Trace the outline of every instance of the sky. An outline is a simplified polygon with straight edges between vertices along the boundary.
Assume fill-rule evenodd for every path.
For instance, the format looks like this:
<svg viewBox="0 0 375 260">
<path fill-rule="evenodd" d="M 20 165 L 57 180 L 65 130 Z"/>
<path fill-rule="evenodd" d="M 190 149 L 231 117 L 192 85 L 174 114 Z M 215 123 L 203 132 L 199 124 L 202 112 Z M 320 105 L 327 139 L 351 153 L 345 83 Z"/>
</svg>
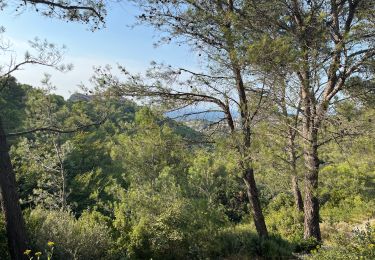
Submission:
<svg viewBox="0 0 375 260">
<path fill-rule="evenodd" d="M 155 48 L 154 44 L 158 39 L 158 33 L 150 27 L 142 26 L 135 26 L 135 17 L 138 13 L 137 9 L 128 3 L 112 3 L 108 8 L 108 15 L 106 19 L 106 27 L 93 33 L 87 25 L 43 17 L 32 11 L 27 11 L 17 14 L 11 6 L 1 12 L 0 25 L 5 27 L 4 37 L 12 43 L 12 47 L 20 61 L 29 47 L 28 41 L 37 37 L 59 45 L 67 45 L 67 50 L 64 56 L 64 63 L 72 63 L 74 67 L 72 71 L 63 73 L 40 66 L 25 66 L 23 70 L 14 73 L 19 82 L 39 87 L 45 73 L 51 74 L 53 83 L 56 87 L 56 93 L 68 98 L 73 93 L 80 90 L 78 85 L 82 84 L 89 85 L 89 79 L 93 73 L 93 66 L 103 66 L 108 64 L 114 67 L 118 64 L 125 66 L 129 71 L 135 73 L 144 72 L 152 61 L 163 62 L 174 66 L 191 68 L 196 67 L 196 60 L 187 47 L 174 45 L 176 44 L 165 45 Z M 0 61 L 3 65 L 10 58 L 5 55 L 1 55 Z"/>
</svg>

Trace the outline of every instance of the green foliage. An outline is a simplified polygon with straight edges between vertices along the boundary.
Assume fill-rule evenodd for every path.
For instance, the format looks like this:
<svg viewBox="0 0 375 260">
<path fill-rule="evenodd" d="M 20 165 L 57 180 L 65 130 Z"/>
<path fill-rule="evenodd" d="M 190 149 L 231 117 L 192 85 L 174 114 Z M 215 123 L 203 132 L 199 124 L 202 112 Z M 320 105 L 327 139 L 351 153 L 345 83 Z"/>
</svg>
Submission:
<svg viewBox="0 0 375 260">
<path fill-rule="evenodd" d="M 271 232 L 276 233 L 280 235 L 284 238 L 289 240 L 293 242 L 299 243 L 298 241 L 302 240 L 303 236 L 303 213 L 297 211 L 293 201 L 293 197 L 289 194 L 282 193 L 277 196 L 268 204 L 266 214 L 266 221 Z"/>
<path fill-rule="evenodd" d="M 7 260 L 11 258 L 10 257 L 8 249 L 7 237 L 5 225 L 5 222 L 3 214 L 1 214 L 0 217 L 0 253 L 1 259 Z"/>
<path fill-rule="evenodd" d="M 374 97 L 375 91 L 375 82 L 373 78 L 368 80 L 368 79 L 365 80 L 359 77 L 353 77 L 348 80 L 348 82 L 346 85 L 344 90 L 351 96 L 356 100 L 361 102 L 367 106 L 370 107 L 374 108 L 375 106 L 375 101 Z M 374 63 L 372 63 L 371 66 L 371 70 L 374 71 L 375 65 L 374 67 Z"/>
<path fill-rule="evenodd" d="M 110 247 L 112 242 L 109 228 L 107 225 L 107 220 L 104 216 L 97 212 L 84 212 L 78 220 L 70 212 L 47 210 L 41 208 L 37 208 L 26 213 L 26 222 L 28 229 L 29 236 L 32 242 L 32 248 L 39 251 L 43 251 L 46 244 L 50 241 L 55 242 L 54 255 L 57 259 L 92 259 L 103 258 L 107 255 L 107 251 Z"/>
<path fill-rule="evenodd" d="M 217 242 L 220 248 L 218 256 L 224 256 L 233 257 L 236 259 L 252 259 L 255 257 L 263 257 L 266 259 L 283 259 L 291 257 L 291 253 L 293 249 L 293 245 L 282 239 L 278 236 L 271 235 L 268 239 L 261 239 L 254 233 L 254 229 L 246 225 L 239 225 L 234 227 L 229 227 L 220 231 Z"/>
<path fill-rule="evenodd" d="M 35 140 L 30 140 L 22 137 L 12 151 L 13 157 L 13 162 L 21 189 L 22 205 L 42 205 L 43 207 L 57 209 L 66 207 L 66 198 L 69 192 L 66 188 L 67 176 L 67 172 L 61 162 L 65 160 L 72 147 L 70 142 L 61 143 L 59 136 L 46 134 Z"/>
<path fill-rule="evenodd" d="M 357 229 L 353 231 L 353 233 L 348 236 L 341 235 L 336 238 L 335 244 L 331 247 L 322 247 L 317 250 L 313 250 L 311 256 L 307 259 L 317 259 L 321 260 L 330 259 L 366 259 L 370 260 L 375 258 L 375 233 L 373 228 L 367 223 L 365 229 L 361 230 Z"/>
<path fill-rule="evenodd" d="M 23 125 L 26 118 L 25 103 L 24 101 L 27 95 L 27 93 L 31 88 L 30 86 L 19 84 L 15 78 L 11 77 L 10 78 L 0 79 L 0 106 L 1 116 L 3 121 L 4 127 L 7 132 L 12 132 L 21 128 Z"/>
<path fill-rule="evenodd" d="M 292 251 L 305 253 L 317 248 L 317 241 L 303 239 L 303 213 L 296 211 L 290 185 L 290 170 L 280 159 L 279 146 L 286 145 L 282 138 L 269 131 L 269 124 L 259 124 L 254 129 L 254 149 L 258 151 L 253 157 L 257 181 L 268 229 L 271 234 L 270 239 L 258 239 L 251 219 L 246 191 L 237 164 L 238 154 L 228 147 L 232 144 L 215 135 L 217 144 L 194 146 L 186 142 L 186 138 L 202 138 L 194 130 L 164 117 L 150 108 L 136 106 L 132 101 L 107 99 L 105 105 L 85 96 L 67 101 L 41 90 L 21 91 L 24 86 L 18 86 L 26 103 L 18 102 L 4 103 L 9 114 L 16 109 L 20 115 L 18 124 L 22 127 L 36 127 L 46 123 L 46 107 L 50 108 L 49 120 L 59 127 L 70 128 L 97 121 L 101 112 L 106 111 L 108 119 L 102 125 L 69 134 L 34 133 L 12 140 L 12 158 L 20 189 L 20 195 L 26 215 L 26 222 L 30 236 L 32 253 L 45 250 L 47 241 L 55 241 L 54 256 L 58 259 L 181 259 L 216 259 L 220 258 L 251 259 L 257 258 L 274 259 L 291 257 Z M 344 140 L 338 145 L 333 143 L 321 148 L 321 158 L 326 162 L 321 166 L 319 196 L 321 204 L 322 232 L 325 244 L 311 256 L 315 259 L 360 254 L 367 258 L 372 257 L 367 233 L 350 237 L 353 241 L 345 238 L 347 230 L 374 214 L 374 187 L 375 165 L 373 161 L 375 146 L 370 119 L 374 112 L 355 106 L 349 102 L 336 107 L 341 119 L 352 126 L 361 125 L 366 131 L 366 135 Z M 60 210 L 61 169 L 64 169 L 68 209 Z M 6 251 L 6 234 L 4 226 L 0 230 L 0 250 Z M 27 120 L 24 116 L 35 114 L 35 120 Z M 299 161 L 298 171 L 304 172 L 304 168 Z"/>
<path fill-rule="evenodd" d="M 33 251 L 29 249 L 25 250 L 24 255 L 30 260 L 35 259 L 39 260 L 42 256 L 48 260 L 52 260 L 54 249 L 54 247 L 55 243 L 51 241 L 48 241 L 46 246 L 45 253 L 45 257 L 44 257 L 42 252 L 40 251 L 33 252 Z"/>
<path fill-rule="evenodd" d="M 130 234 L 129 257 L 134 258 L 178 259 L 197 258 L 207 256 L 215 250 L 216 243 L 213 239 L 219 228 L 222 224 L 223 215 L 203 207 L 199 207 L 183 201 L 178 201 L 162 211 L 159 215 L 147 217 L 148 216 L 142 216 L 137 225 L 134 226 Z"/>
<path fill-rule="evenodd" d="M 321 173 L 321 180 L 320 196 L 322 204 L 322 216 L 330 222 L 347 221 L 345 222 L 356 221 L 361 221 L 362 218 L 371 217 L 374 213 L 375 204 L 373 199 L 375 194 L 374 186 L 375 170 L 375 166 L 372 162 L 371 156 L 374 150 L 374 144 L 373 139 L 366 137 L 360 137 L 353 143 L 350 141 L 341 143 L 341 148 L 346 148 L 348 154 L 350 151 L 350 156 L 340 155 L 337 150 L 331 148 L 328 152 L 324 154 L 324 159 L 328 161 L 332 160 L 335 162 L 322 168 Z"/>
<path fill-rule="evenodd" d="M 226 218 L 223 211 L 210 205 L 207 200 L 199 198 L 194 199 L 184 197 L 178 182 L 170 168 L 163 168 L 160 173 L 159 176 L 152 180 L 148 179 L 132 184 L 132 187 L 123 194 L 122 203 L 117 205 L 115 212 L 114 226 L 118 237 L 118 249 L 124 254 L 131 258 L 135 258 L 142 259 L 146 258 L 169 259 L 183 258 L 184 259 L 193 257 L 204 256 L 211 252 L 214 244 L 211 240 L 220 227 L 226 223 Z"/>
<path fill-rule="evenodd" d="M 228 153 L 219 149 L 215 151 L 206 150 L 202 149 L 195 152 L 189 167 L 188 178 L 188 190 L 189 196 L 206 200 L 211 205 L 220 205 L 223 209 L 230 220 L 234 222 L 240 222 L 248 212 L 246 208 L 246 198 L 243 193 L 244 187 L 242 180 L 237 175 L 237 168 L 233 165 L 230 157 Z"/>
<path fill-rule="evenodd" d="M 257 64 L 265 71 L 270 72 L 274 71 L 281 68 L 286 69 L 286 67 L 297 66 L 297 59 L 300 54 L 296 48 L 292 45 L 292 40 L 285 36 L 274 39 L 268 36 L 262 36 L 262 38 L 249 45 L 248 51 L 249 59 L 252 63 Z"/>
</svg>

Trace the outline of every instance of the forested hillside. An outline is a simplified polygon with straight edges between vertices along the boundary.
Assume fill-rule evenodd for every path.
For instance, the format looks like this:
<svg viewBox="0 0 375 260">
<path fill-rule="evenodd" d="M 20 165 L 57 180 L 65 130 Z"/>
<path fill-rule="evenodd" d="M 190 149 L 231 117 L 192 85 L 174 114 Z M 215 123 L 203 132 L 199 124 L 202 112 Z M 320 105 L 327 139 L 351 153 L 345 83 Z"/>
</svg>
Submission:
<svg viewBox="0 0 375 260">
<path fill-rule="evenodd" d="M 131 73 L 125 65 L 94 67 L 89 85 L 84 85 L 68 98 L 58 95 L 51 75 L 47 74 L 38 86 L 18 81 L 14 74 L 28 66 L 47 68 L 69 74 L 73 66 L 62 61 L 67 48 L 37 38 L 29 42 L 31 51 L 18 60 L 10 43 L 4 38 L 5 28 L 0 27 L 0 55 L 9 61 L 0 63 L 0 175 L 1 207 L 0 228 L 0 259 L 300 259 L 375 259 L 375 16 L 375 2 L 364 0 L 277 0 L 267 1 L 223 0 L 211 1 L 189 0 L 129 0 L 116 3 L 130 2 L 137 12 L 135 27 L 151 28 L 157 37 L 157 45 L 167 44 L 188 47 L 192 59 L 198 59 L 199 66 L 192 68 L 153 62 L 141 73 Z M 115 3 L 105 1 L 42 1 L 28 0 L 9 3 L 0 0 L 0 12 L 10 9 L 17 13 L 32 12 L 49 19 L 85 24 L 93 33 L 106 27 L 106 20 Z"/>
<path fill-rule="evenodd" d="M 74 94 L 68 101 L 47 91 L 20 84 L 13 78 L 9 83 L 12 90 L 3 92 L 0 109 L 5 112 L 4 121 L 10 136 L 12 161 L 17 180 L 22 207 L 30 240 L 30 256 L 38 252 L 52 251 L 47 242 L 54 242 L 53 255 L 55 259 L 87 259 L 154 258 L 158 259 L 205 258 L 252 258 L 257 256 L 280 258 L 291 258 L 293 252 L 309 252 L 316 242 L 303 239 L 303 214 L 296 205 L 292 187 L 293 174 L 280 149 L 288 147 L 278 129 L 277 115 L 264 121 L 255 128 L 254 133 L 257 137 L 256 178 L 258 184 L 261 203 L 270 234 L 270 238 L 258 240 L 253 222 L 250 217 L 245 185 L 241 179 L 236 161 L 238 155 L 227 148 L 232 145 L 219 133 L 211 137 L 214 142 L 207 142 L 202 134 L 169 119 L 150 107 L 137 105 L 125 99 L 106 100 L 105 105 L 94 97 Z M 357 129 L 358 135 L 343 137 L 326 145 L 321 151 L 321 172 L 319 194 L 321 209 L 322 236 L 329 250 L 316 253 L 317 260 L 329 253 L 346 258 L 362 255 L 370 259 L 374 254 L 372 229 L 363 225 L 374 216 L 375 141 L 373 120 L 375 113 L 372 103 L 356 104 L 352 99 L 339 104 L 331 120 L 338 120 L 348 129 Z M 24 129 L 37 129 L 46 123 L 59 131 L 40 131 L 22 133 Z M 8 256 L 4 225 L 1 239 L 2 257 Z M 304 167 L 300 157 L 297 162 L 297 179 L 301 178 Z M 361 226 L 361 234 L 352 233 L 356 226 Z"/>
</svg>

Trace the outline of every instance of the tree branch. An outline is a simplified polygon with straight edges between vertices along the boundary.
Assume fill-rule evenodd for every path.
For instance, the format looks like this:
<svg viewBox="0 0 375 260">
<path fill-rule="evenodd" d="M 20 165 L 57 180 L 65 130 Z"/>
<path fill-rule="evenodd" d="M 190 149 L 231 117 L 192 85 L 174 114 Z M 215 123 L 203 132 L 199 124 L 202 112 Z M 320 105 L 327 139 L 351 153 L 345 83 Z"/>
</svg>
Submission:
<svg viewBox="0 0 375 260">
<path fill-rule="evenodd" d="M 62 129 L 51 127 L 43 127 L 31 129 L 19 132 L 11 133 L 6 134 L 7 137 L 15 137 L 28 134 L 39 132 L 48 132 L 59 133 L 63 134 L 72 133 L 87 129 L 88 128 L 93 126 L 97 126 L 103 124 L 106 120 L 107 119 L 106 117 L 98 122 L 97 122 L 90 124 L 81 126 L 71 129 Z"/>
</svg>

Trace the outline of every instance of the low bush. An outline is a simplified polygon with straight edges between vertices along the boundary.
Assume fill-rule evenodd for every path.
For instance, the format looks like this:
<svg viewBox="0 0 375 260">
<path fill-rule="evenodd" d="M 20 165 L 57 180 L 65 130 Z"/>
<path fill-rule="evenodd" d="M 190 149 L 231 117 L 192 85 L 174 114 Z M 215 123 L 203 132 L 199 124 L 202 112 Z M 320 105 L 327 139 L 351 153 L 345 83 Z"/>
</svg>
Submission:
<svg viewBox="0 0 375 260">
<path fill-rule="evenodd" d="M 99 212 L 84 212 L 77 220 L 70 212 L 47 210 L 40 208 L 36 208 L 28 213 L 25 217 L 29 235 L 31 242 L 31 250 L 45 252 L 45 246 L 50 241 L 54 241 L 54 259 L 104 259 L 107 255 L 108 249 L 112 243 L 110 234 L 110 230 L 107 226 L 105 218 Z"/>
<path fill-rule="evenodd" d="M 253 229 L 247 225 L 238 225 L 238 226 L 225 229 L 221 231 L 216 239 L 217 242 L 220 246 L 219 256 L 228 257 L 248 258 L 253 259 L 259 257 L 269 259 L 285 259 L 291 257 L 293 250 L 293 245 L 285 240 L 276 235 L 272 235 L 268 238 L 264 239 L 258 237 Z"/>
<path fill-rule="evenodd" d="M 370 260 L 375 259 L 375 230 L 369 225 L 367 225 L 364 230 L 355 229 L 350 236 L 341 235 L 336 238 L 335 244 L 331 247 L 322 247 L 311 251 L 311 255 L 308 259 L 315 260 L 322 260 L 341 259 L 345 260 L 356 259 L 366 259 Z"/>
<path fill-rule="evenodd" d="M 0 213 L 0 259 L 8 260 L 10 257 L 8 249 L 7 238 L 5 224 L 4 216 L 0 210 L 1 215 Z"/>
</svg>

